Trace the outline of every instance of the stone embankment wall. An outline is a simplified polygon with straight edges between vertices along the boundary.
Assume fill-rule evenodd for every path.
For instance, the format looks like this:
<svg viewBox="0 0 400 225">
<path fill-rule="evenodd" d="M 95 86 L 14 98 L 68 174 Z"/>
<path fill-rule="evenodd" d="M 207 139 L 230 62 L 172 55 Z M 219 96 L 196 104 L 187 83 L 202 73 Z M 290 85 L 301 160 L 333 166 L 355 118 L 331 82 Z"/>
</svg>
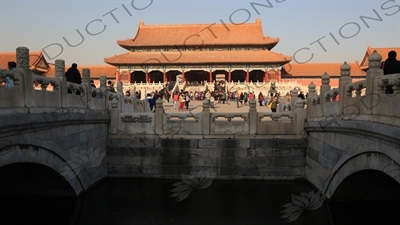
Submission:
<svg viewBox="0 0 400 225">
<path fill-rule="evenodd" d="M 307 146 L 307 139 L 300 136 L 294 135 L 277 139 L 246 139 L 245 137 L 233 139 L 224 139 L 220 137 L 199 139 L 191 139 L 188 136 L 183 139 L 161 139 L 156 137 L 136 138 L 118 135 L 109 135 L 107 143 L 108 147 L 108 176 L 113 177 L 146 177 L 169 178 L 180 178 L 181 174 L 188 175 L 208 176 L 215 177 L 219 179 L 290 179 L 305 178 L 305 153 Z"/>
<path fill-rule="evenodd" d="M 0 125 L 0 167 L 6 166 L 15 163 L 33 163 L 43 165 L 55 171 L 65 178 L 77 195 L 81 194 L 93 186 L 98 182 L 107 177 L 106 161 L 106 141 L 108 133 L 108 127 L 109 115 L 93 112 L 81 113 L 50 111 L 47 113 L 3 115 Z M 59 193 L 59 190 L 51 190 L 54 184 L 40 184 L 45 187 L 48 187 L 49 193 Z"/>
</svg>

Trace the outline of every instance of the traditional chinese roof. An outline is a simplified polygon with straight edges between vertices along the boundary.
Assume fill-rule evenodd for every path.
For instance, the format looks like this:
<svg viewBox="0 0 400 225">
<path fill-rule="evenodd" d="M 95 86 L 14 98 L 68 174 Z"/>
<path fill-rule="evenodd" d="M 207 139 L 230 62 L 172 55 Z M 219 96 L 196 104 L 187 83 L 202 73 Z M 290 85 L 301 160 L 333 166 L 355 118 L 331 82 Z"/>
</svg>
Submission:
<svg viewBox="0 0 400 225">
<path fill-rule="evenodd" d="M 240 25 L 232 24 L 184 24 L 162 25 L 145 25 L 143 21 L 139 22 L 138 30 L 136 36 L 132 39 L 121 40 L 117 41 L 120 46 L 128 50 L 137 47 L 156 47 L 195 46 L 216 46 L 221 45 L 225 46 L 238 45 L 259 45 L 266 46 L 270 50 L 279 42 L 279 38 L 273 38 L 266 36 L 264 36 L 260 19 L 257 19 L 255 23 L 245 23 Z"/>
<path fill-rule="evenodd" d="M 320 77 L 326 72 L 329 76 L 334 77 L 340 77 L 340 68 L 344 63 L 305 63 L 303 64 L 287 64 L 283 66 L 284 73 L 282 71 L 282 77 L 290 78 L 291 77 Z M 366 72 L 361 69 L 357 61 L 353 63 L 348 63 L 351 68 L 351 72 L 350 76 L 355 77 L 366 77 Z"/>
<path fill-rule="evenodd" d="M 162 64 L 166 65 L 177 64 L 209 64 L 248 63 L 271 63 L 283 65 L 291 61 L 292 57 L 268 51 L 269 50 L 263 50 L 229 51 L 225 50 L 223 51 L 202 51 L 162 52 L 131 52 L 104 59 L 105 62 L 112 65 L 147 65 Z"/>
<path fill-rule="evenodd" d="M 400 54 L 400 47 L 396 47 L 380 48 L 374 48 L 370 46 L 369 45 L 364 56 L 361 62 L 360 66 L 364 71 L 368 70 L 369 67 L 368 64 L 369 63 L 368 58 L 373 52 L 374 50 L 378 51 L 376 52 L 382 56 L 382 61 L 384 61 L 387 59 L 389 51 L 396 51 L 399 56 Z"/>
<path fill-rule="evenodd" d="M 41 51 L 37 52 L 29 52 L 29 58 L 30 68 L 33 72 L 42 73 L 47 73 L 50 68 L 49 64 L 48 64 L 43 55 Z M 12 61 L 16 62 L 16 52 L 0 52 L 0 68 L 5 69 L 9 68 L 8 67 L 8 62 Z"/>
<path fill-rule="evenodd" d="M 117 69 L 115 66 L 105 65 L 100 65 L 102 66 L 97 65 L 85 66 L 79 66 L 78 64 L 78 68 L 81 72 L 83 68 L 87 68 L 90 69 L 90 77 L 96 79 L 100 78 L 100 76 L 105 76 L 108 78 L 106 79 L 115 78 L 115 76 Z"/>
<path fill-rule="evenodd" d="M 108 78 L 115 78 L 115 74 L 117 70 L 118 69 L 114 66 L 106 65 L 88 65 L 90 66 L 82 65 L 84 66 L 78 65 L 78 69 L 81 73 L 82 76 L 82 71 L 85 67 L 86 68 L 90 69 L 90 77 L 94 79 L 98 79 L 101 76 L 105 76 Z M 51 77 L 55 77 L 55 65 L 51 63 L 49 71 L 46 74 L 46 76 Z M 66 67 L 66 71 L 68 68 L 69 67 Z"/>
</svg>

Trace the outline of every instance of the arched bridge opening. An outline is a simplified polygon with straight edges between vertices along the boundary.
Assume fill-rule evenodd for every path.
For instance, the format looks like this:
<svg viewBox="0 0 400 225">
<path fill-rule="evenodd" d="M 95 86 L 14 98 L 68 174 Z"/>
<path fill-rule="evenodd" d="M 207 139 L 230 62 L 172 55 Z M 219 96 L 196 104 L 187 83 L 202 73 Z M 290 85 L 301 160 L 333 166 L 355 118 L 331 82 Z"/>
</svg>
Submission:
<svg viewBox="0 0 400 225">
<path fill-rule="evenodd" d="M 333 218 L 334 224 L 347 224 L 351 223 L 358 224 L 397 224 L 400 219 L 400 214 L 398 213 L 400 210 L 400 184 L 392 177 L 385 173 L 385 172 L 373 169 L 366 169 L 354 173 L 345 178 L 336 189 L 329 202 Z"/>
<path fill-rule="evenodd" d="M 51 196 L 76 197 L 76 193 L 66 179 L 57 172 L 47 166 L 36 163 L 23 162 L 6 165 L 0 168 L 0 180 L 2 184 L 0 188 L 2 195 L 6 194 L 8 195 Z"/>
<path fill-rule="evenodd" d="M 0 224 L 36 224 L 36 221 L 40 221 L 40 224 L 68 224 L 74 213 L 75 207 L 77 200 L 75 192 L 69 183 L 58 173 L 49 167 L 36 163 L 24 163 L 15 163 L 0 167 L 0 220 Z M 46 212 L 44 217 L 42 212 Z"/>
<path fill-rule="evenodd" d="M 1 194 L 33 195 L 42 196 L 56 196 L 75 197 L 84 192 L 82 180 L 76 172 L 76 168 L 74 168 L 70 161 L 65 159 L 65 157 L 45 148 L 29 145 L 14 145 L 4 147 L 0 149 L 0 168 Z"/>
</svg>

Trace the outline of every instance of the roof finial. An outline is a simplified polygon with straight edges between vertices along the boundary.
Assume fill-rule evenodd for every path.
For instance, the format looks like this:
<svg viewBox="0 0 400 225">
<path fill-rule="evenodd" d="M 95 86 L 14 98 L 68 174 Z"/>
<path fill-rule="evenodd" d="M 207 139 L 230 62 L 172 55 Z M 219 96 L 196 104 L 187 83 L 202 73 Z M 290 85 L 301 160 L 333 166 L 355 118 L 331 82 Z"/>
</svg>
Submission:
<svg viewBox="0 0 400 225">
<path fill-rule="evenodd" d="M 260 18 L 256 18 L 256 23 L 261 23 L 262 22 Z"/>
<path fill-rule="evenodd" d="M 139 27 L 145 26 L 144 25 L 144 20 L 140 20 L 139 23 Z"/>
</svg>

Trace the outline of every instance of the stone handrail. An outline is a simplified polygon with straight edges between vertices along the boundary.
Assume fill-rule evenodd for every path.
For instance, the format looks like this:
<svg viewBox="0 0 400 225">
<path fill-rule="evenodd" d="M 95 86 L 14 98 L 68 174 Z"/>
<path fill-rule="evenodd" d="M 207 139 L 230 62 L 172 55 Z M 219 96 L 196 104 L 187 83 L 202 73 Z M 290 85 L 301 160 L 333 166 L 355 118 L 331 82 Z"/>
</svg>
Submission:
<svg viewBox="0 0 400 225">
<path fill-rule="evenodd" d="M 296 104 L 296 110 L 276 113 L 271 112 L 267 113 L 256 111 L 256 100 L 249 101 L 250 109 L 248 113 L 230 113 L 210 112 L 210 107 L 208 99 L 203 101 L 203 111 L 200 113 L 187 112 L 177 113 L 165 113 L 163 106 L 162 101 L 158 100 L 156 104 L 155 113 L 147 110 L 139 112 L 137 110 L 129 112 L 125 110 L 121 112 L 118 110 L 114 111 L 115 122 L 111 122 L 112 130 L 114 134 L 128 134 L 135 135 L 144 134 L 165 135 L 169 136 L 180 135 L 273 135 L 277 134 L 282 135 L 296 135 L 303 134 L 304 126 L 304 121 L 306 117 L 306 113 L 304 107 L 304 100 Z M 148 107 L 148 102 L 144 101 L 142 103 Z"/>
<path fill-rule="evenodd" d="M 336 89 L 333 89 L 324 93 L 324 101 L 331 102 L 337 101 L 336 100 L 336 98 L 339 94 L 339 89 L 335 88 Z"/>
<path fill-rule="evenodd" d="M 13 81 L 13 87 L 0 87 L 1 100 L 0 98 L 0 109 L 2 114 L 10 112 L 26 112 L 30 107 L 30 112 L 52 111 L 60 109 L 75 109 L 79 110 L 84 109 L 103 110 L 107 108 L 110 102 L 106 97 L 109 94 L 106 88 L 106 81 L 105 76 L 101 77 L 101 88 L 93 88 L 90 84 L 90 69 L 82 69 L 82 84 L 67 82 L 65 75 L 65 62 L 62 60 L 56 60 L 56 73 L 54 78 L 47 77 L 33 74 L 29 68 L 29 49 L 20 46 L 17 50 L 17 69 L 13 72 L 1 70 L 0 77 L 10 77 Z"/>
<path fill-rule="evenodd" d="M 60 87 L 60 82 L 59 80 L 46 77 L 38 75 L 32 75 L 32 80 L 35 85 L 41 86 L 35 90 L 39 90 L 37 89 L 52 91 L 55 89 L 59 89 Z M 49 84 L 50 85 L 50 89 L 49 86 Z M 49 87 L 49 90 L 48 89 Z"/>
<path fill-rule="evenodd" d="M 213 122 L 217 120 L 219 118 L 224 118 L 228 121 L 232 121 L 233 118 L 240 118 L 244 121 L 247 121 L 248 119 L 248 113 L 220 113 L 215 112 L 211 113 L 211 119 Z"/>
<path fill-rule="evenodd" d="M 348 84 L 345 87 L 346 92 L 346 96 L 353 96 L 357 97 L 361 96 L 362 92 L 366 87 L 366 80 L 362 80 L 360 81 Z M 353 93 L 354 90 L 354 95 Z"/>
<path fill-rule="evenodd" d="M 329 75 L 325 74 L 322 77 L 321 93 L 318 97 L 315 93 L 315 84 L 309 84 L 308 115 L 308 121 L 319 121 L 336 119 L 349 120 L 357 120 L 381 123 L 393 126 L 400 126 L 400 103 L 400 74 L 395 74 L 383 75 L 383 71 L 380 67 L 382 58 L 375 50 L 369 57 L 369 70 L 368 68 L 366 79 L 353 83 L 350 74 L 351 67 L 345 62 L 341 67 L 341 76 L 339 79 L 339 87 L 336 89 L 331 89 L 329 85 Z M 393 92 L 389 92 L 388 86 L 392 86 Z M 324 96 L 324 100 L 320 102 L 320 96 Z M 339 100 L 336 102 L 336 96 L 339 96 Z"/>
<path fill-rule="evenodd" d="M 396 95 L 400 93 L 400 74 L 392 74 L 388 76 L 387 75 L 377 76 L 374 81 L 375 85 L 376 84 L 375 88 L 376 88 L 375 92 L 382 94 L 385 93 L 385 89 L 387 85 L 391 85 L 394 92 L 393 94 Z"/>
<path fill-rule="evenodd" d="M 0 69 L 0 78 L 2 79 L 8 77 L 9 77 L 15 81 L 17 80 L 16 74 L 15 71 L 6 70 Z"/>
</svg>

